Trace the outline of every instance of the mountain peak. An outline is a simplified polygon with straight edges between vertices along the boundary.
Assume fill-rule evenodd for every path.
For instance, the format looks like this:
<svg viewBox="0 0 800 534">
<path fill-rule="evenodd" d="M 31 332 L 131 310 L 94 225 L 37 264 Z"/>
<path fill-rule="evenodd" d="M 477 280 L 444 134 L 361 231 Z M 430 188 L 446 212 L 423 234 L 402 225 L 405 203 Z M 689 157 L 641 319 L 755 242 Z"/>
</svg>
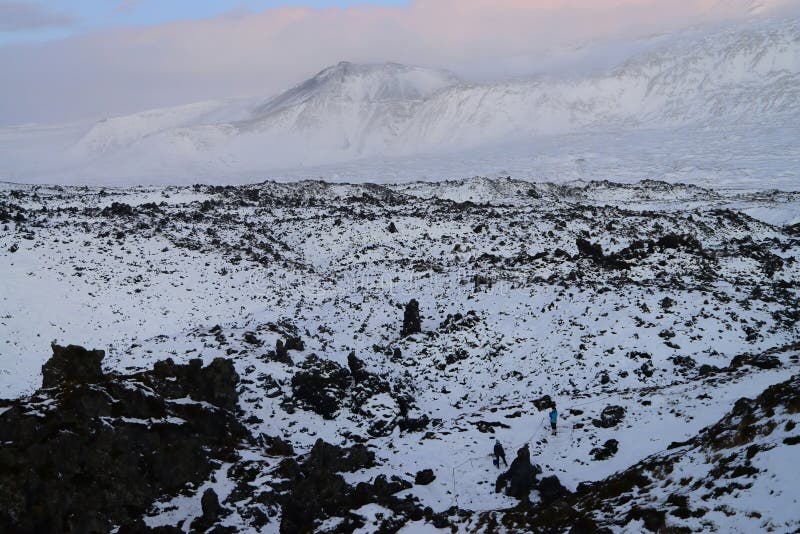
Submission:
<svg viewBox="0 0 800 534">
<path fill-rule="evenodd" d="M 411 66 L 391 62 L 362 64 L 343 61 L 335 65 L 325 68 L 312 77 L 266 103 L 255 111 L 260 115 L 266 114 L 304 102 L 314 97 L 366 102 L 388 102 L 426 99 L 444 89 L 464 83 L 456 75 L 446 70 Z"/>
</svg>

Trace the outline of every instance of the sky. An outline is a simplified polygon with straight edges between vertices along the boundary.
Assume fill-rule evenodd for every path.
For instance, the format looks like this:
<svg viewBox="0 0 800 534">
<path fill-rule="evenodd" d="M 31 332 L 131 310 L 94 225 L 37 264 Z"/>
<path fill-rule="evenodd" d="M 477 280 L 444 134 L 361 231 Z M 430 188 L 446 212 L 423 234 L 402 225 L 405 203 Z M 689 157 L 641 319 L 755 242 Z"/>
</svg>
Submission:
<svg viewBox="0 0 800 534">
<path fill-rule="evenodd" d="M 313 1 L 245 0 L 53 0 L 49 1 L 17 0 L 10 2 L 0 1 L 0 44 L 27 42 L 34 43 L 77 35 L 98 29 L 131 26 L 145 26 L 183 20 L 198 20 L 236 13 L 251 13 L 267 9 L 291 6 L 307 6 L 315 9 L 344 8 L 365 4 L 364 0 L 317 0 Z M 407 0 L 381 0 L 367 3 L 376 5 L 393 6 L 407 5 Z"/>
<path fill-rule="evenodd" d="M 0 125 L 59 122 L 109 116 L 204 100 L 238 97 L 269 97 L 339 61 L 368 62 L 396 62 L 449 69 L 468 79 L 504 78 L 534 74 L 591 44 L 625 42 L 706 24 L 716 24 L 753 16 L 754 11 L 776 11 L 798 0 L 286 0 L 0 0 Z"/>
</svg>

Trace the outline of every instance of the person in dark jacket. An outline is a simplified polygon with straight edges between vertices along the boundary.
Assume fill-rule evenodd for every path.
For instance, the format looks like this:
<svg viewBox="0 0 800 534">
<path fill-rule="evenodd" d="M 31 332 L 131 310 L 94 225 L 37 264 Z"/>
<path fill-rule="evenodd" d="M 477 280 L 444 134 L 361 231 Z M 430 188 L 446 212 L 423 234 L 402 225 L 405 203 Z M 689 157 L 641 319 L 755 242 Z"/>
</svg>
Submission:
<svg viewBox="0 0 800 534">
<path fill-rule="evenodd" d="M 508 465 L 505 455 L 504 449 L 501 443 L 497 440 L 496 440 L 493 453 L 494 457 L 494 461 L 493 462 L 495 466 L 500 467 L 500 462 L 501 458 L 506 468 Z"/>
<path fill-rule="evenodd" d="M 551 430 L 553 435 L 556 435 L 557 430 L 557 426 L 558 414 L 555 404 L 553 404 L 552 408 L 549 414 Z"/>
</svg>

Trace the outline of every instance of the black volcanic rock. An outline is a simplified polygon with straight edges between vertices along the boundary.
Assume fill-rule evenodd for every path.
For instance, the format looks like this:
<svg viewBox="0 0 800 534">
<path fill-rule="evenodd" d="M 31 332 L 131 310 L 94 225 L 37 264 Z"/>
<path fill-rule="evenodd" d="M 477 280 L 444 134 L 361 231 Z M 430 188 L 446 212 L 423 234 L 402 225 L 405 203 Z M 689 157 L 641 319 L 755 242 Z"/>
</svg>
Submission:
<svg viewBox="0 0 800 534">
<path fill-rule="evenodd" d="M 158 497 L 175 494 L 189 483 L 196 485 L 207 479 L 219 461 L 232 461 L 235 449 L 250 436 L 229 411 L 198 402 L 184 401 L 187 390 L 225 406 L 235 405 L 238 400 L 232 363 L 226 360 L 215 360 L 211 365 L 188 372 L 189 366 L 172 366 L 176 372 L 166 381 L 162 372 L 148 371 L 127 376 L 98 372 L 102 352 L 71 346 L 66 348 L 54 347 L 54 357 L 45 366 L 48 388 L 37 391 L 31 396 L 8 402 L 0 418 L 0 532 L 30 533 L 49 532 L 109 532 L 113 525 L 134 524 Z"/>
<path fill-rule="evenodd" d="M 636 520 L 641 520 L 643 523 L 646 530 L 653 532 L 661 532 L 666 525 L 665 522 L 666 512 L 657 510 L 652 508 L 647 508 L 633 507 L 625 519 L 626 523 Z"/>
<path fill-rule="evenodd" d="M 135 211 L 133 207 L 126 203 L 113 202 L 110 206 L 104 207 L 100 214 L 104 217 L 129 217 L 135 215 Z"/>
<path fill-rule="evenodd" d="M 601 244 L 593 243 L 581 238 L 575 240 L 580 255 L 594 259 L 599 261 L 603 261 L 604 255 Z"/>
<path fill-rule="evenodd" d="M 538 474 L 542 473 L 541 468 L 531 463 L 529 447 L 526 445 L 518 450 L 517 456 L 512 462 L 508 470 L 499 476 L 495 485 L 495 491 L 499 493 L 504 490 L 507 495 L 524 501 L 528 501 L 530 491 L 536 487 Z"/>
<path fill-rule="evenodd" d="M 415 485 L 427 485 L 433 482 L 436 478 L 436 477 L 432 469 L 425 469 L 418 472 L 415 477 Z"/>
<path fill-rule="evenodd" d="M 612 457 L 617 453 L 619 444 L 617 440 L 613 439 L 609 439 L 604 443 L 602 447 L 593 448 L 590 452 L 594 460 L 601 461 L 608 459 Z"/>
<path fill-rule="evenodd" d="M 292 459 L 284 460 L 283 478 L 287 478 L 286 488 L 281 497 L 283 508 L 280 529 L 281 533 L 310 532 L 314 531 L 314 521 L 336 514 L 343 514 L 348 510 L 357 506 L 357 501 L 353 490 L 339 473 L 350 472 L 374 466 L 374 454 L 361 444 L 348 449 L 329 444 L 319 438 L 304 461 L 298 463 Z M 361 490 L 363 501 L 359 505 L 375 501 L 375 490 L 367 486 Z"/>
<path fill-rule="evenodd" d="M 421 332 L 421 322 L 419 308 L 419 304 L 417 300 L 413 299 L 405 306 L 403 324 L 401 331 L 401 336 L 404 337 Z"/>
<path fill-rule="evenodd" d="M 539 492 L 540 498 L 543 505 L 548 505 L 570 495 L 570 492 L 562 485 L 557 476 L 553 475 L 547 477 L 543 477 L 538 484 L 537 488 Z"/>
<path fill-rule="evenodd" d="M 734 357 L 731 361 L 730 368 L 735 369 L 747 365 L 761 369 L 773 369 L 781 367 L 782 365 L 780 358 L 773 354 L 756 354 L 758 355 L 742 354 Z"/>
<path fill-rule="evenodd" d="M 275 361 L 289 365 L 293 365 L 294 363 L 291 357 L 288 353 L 288 350 L 284 343 L 280 338 L 276 342 L 276 348 L 274 352 L 274 361 Z"/>
<path fill-rule="evenodd" d="M 210 528 L 220 517 L 224 510 L 219 501 L 219 498 L 213 488 L 207 488 L 204 492 L 201 498 L 201 502 L 202 516 L 192 522 L 191 527 L 191 532 L 204 532 Z"/>
<path fill-rule="evenodd" d="M 555 404 L 551 397 L 549 395 L 545 395 L 537 399 L 533 400 L 533 404 L 538 411 L 541 411 L 552 408 Z"/>
<path fill-rule="evenodd" d="M 353 378 L 356 383 L 362 382 L 368 379 L 370 375 L 365 369 L 365 365 L 363 361 L 357 357 L 354 351 L 353 351 L 348 354 L 348 367 Z"/>
<path fill-rule="evenodd" d="M 594 419 L 592 422 L 594 426 L 601 428 L 609 428 L 617 426 L 624 418 L 626 411 L 624 407 L 615 405 L 604 407 L 599 419 Z"/>
<path fill-rule="evenodd" d="M 350 385 L 350 372 L 332 360 L 324 360 L 312 354 L 298 366 L 302 369 L 293 375 L 291 383 L 294 399 L 304 407 L 328 419 L 332 419 L 346 396 Z"/>
<path fill-rule="evenodd" d="M 42 366 L 42 388 L 51 388 L 66 383 L 82 383 L 95 382 L 103 378 L 101 366 L 101 362 L 105 355 L 103 350 L 87 350 L 81 346 L 71 345 L 64 347 L 54 344 L 51 347 L 54 355 Z"/>
<path fill-rule="evenodd" d="M 191 359 L 187 365 L 179 365 L 169 358 L 155 363 L 152 375 L 155 388 L 160 392 L 173 398 L 189 397 L 197 401 L 205 401 L 221 408 L 232 409 L 236 407 L 238 402 L 238 393 L 236 389 L 239 378 L 230 359 L 216 358 L 206 367 L 202 367 L 202 359 Z"/>
<path fill-rule="evenodd" d="M 580 256 L 592 259 L 596 264 L 608 269 L 617 270 L 627 269 L 629 267 L 627 263 L 619 258 L 617 255 L 605 255 L 603 251 L 602 246 L 598 243 L 593 243 L 581 238 L 577 238 L 576 245 Z"/>
<path fill-rule="evenodd" d="M 296 351 L 301 351 L 305 350 L 305 345 L 301 338 L 297 336 L 287 336 L 284 346 L 287 351 L 291 350 Z"/>
</svg>

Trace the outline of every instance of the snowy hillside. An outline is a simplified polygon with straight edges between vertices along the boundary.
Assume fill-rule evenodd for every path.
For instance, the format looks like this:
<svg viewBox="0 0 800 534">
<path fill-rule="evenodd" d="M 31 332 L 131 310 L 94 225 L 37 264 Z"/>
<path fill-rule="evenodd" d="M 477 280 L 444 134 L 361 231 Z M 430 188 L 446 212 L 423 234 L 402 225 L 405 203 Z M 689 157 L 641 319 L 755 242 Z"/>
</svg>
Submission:
<svg viewBox="0 0 800 534">
<path fill-rule="evenodd" d="M 787 466 L 797 465 L 800 350 L 800 196 L 796 192 L 720 190 L 654 181 L 555 184 L 478 178 L 388 185 L 306 182 L 227 186 L 96 188 L 2 184 L 0 190 L 0 392 L 0 484 L 0 529 L 7 531 L 96 531 L 143 532 L 160 525 L 176 533 L 228 528 L 232 532 L 427 532 L 612 531 L 797 531 L 800 493 Z M 510 469 L 493 467 L 489 455 L 497 438 L 504 445 Z M 550 435 L 546 416 L 553 401 L 561 414 L 558 434 Z M 66 347 L 71 342 L 106 354 Z"/>
<path fill-rule="evenodd" d="M 748 25 L 719 29 L 712 34 L 695 31 L 667 38 L 605 73 L 582 77 L 551 77 L 486 84 L 467 84 L 449 72 L 396 65 L 356 65 L 345 62 L 329 68 L 283 94 L 267 100 L 202 103 L 112 118 L 90 125 L 6 128 L 0 132 L 0 176 L 8 180 L 59 183 L 138 183 L 251 182 L 270 177 L 323 176 L 386 181 L 451 176 L 446 169 L 459 165 L 456 175 L 494 174 L 516 159 L 519 177 L 564 177 L 558 162 L 537 159 L 577 151 L 581 160 L 614 159 L 607 170 L 609 179 L 636 170 L 635 181 L 647 177 L 694 179 L 699 174 L 680 170 L 681 160 L 692 159 L 691 166 L 707 165 L 711 179 L 783 184 L 797 177 L 796 150 L 787 154 L 782 145 L 793 138 L 800 113 L 800 21 L 792 18 L 778 21 L 754 18 Z M 644 173 L 637 169 L 652 159 L 648 153 L 665 145 L 670 148 L 666 161 L 658 160 Z M 586 145 L 601 145 L 602 152 L 586 152 Z M 744 156 L 738 142 L 746 139 Z M 549 144 L 559 148 L 557 154 L 548 149 Z M 623 144 L 617 137 L 630 136 Z"/>
</svg>

